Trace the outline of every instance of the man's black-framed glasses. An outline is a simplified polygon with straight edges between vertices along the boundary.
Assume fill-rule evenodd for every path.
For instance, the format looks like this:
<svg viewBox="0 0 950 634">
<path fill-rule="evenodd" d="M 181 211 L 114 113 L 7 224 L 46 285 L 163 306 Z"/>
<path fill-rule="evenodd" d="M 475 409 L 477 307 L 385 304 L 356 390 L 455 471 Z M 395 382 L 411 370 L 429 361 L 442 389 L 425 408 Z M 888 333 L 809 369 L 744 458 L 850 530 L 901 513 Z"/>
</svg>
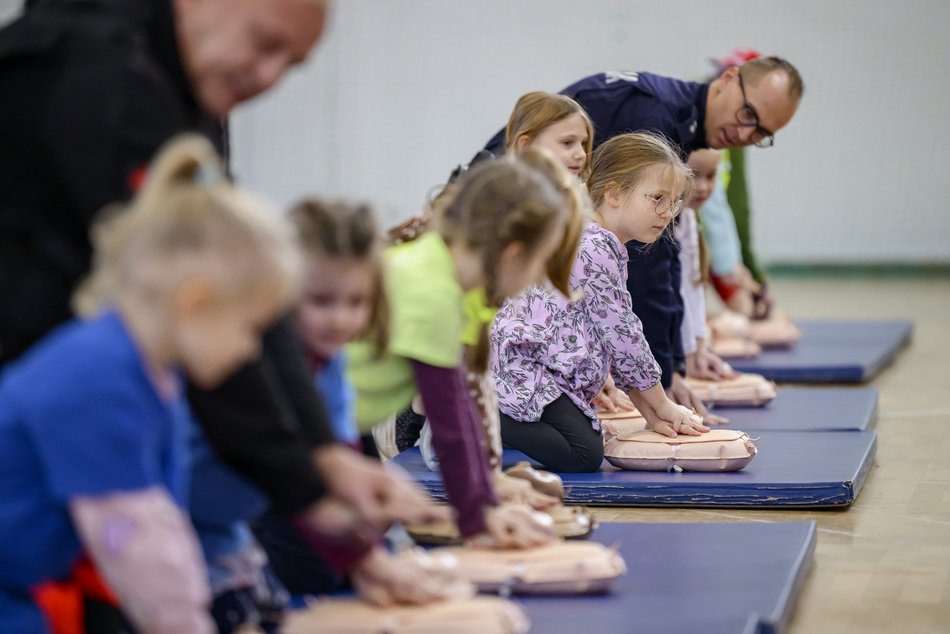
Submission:
<svg viewBox="0 0 950 634">
<path fill-rule="evenodd" d="M 753 145 L 762 148 L 766 148 L 774 146 L 774 134 L 767 129 L 761 126 L 759 116 L 756 110 L 747 100 L 741 70 L 738 71 L 738 80 L 743 101 L 743 105 L 736 113 L 737 122 L 744 127 L 755 127 L 752 137 Z"/>
</svg>

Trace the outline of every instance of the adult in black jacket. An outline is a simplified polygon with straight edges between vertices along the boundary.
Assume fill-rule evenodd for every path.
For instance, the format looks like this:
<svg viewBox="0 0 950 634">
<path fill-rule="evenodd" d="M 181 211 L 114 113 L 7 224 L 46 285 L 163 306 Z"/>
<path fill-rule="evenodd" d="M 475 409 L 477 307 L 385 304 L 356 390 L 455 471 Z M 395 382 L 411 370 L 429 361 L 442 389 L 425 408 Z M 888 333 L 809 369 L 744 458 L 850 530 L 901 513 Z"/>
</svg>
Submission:
<svg viewBox="0 0 950 634">
<path fill-rule="evenodd" d="M 0 31 L 0 236 L 0 364 L 12 361 L 49 330 L 70 317 L 69 296 L 90 265 L 89 227 L 102 207 L 131 198 L 156 150 L 174 135 L 191 129 L 206 133 L 222 151 L 227 150 L 223 119 L 234 106 L 272 87 L 288 67 L 304 59 L 322 32 L 326 10 L 321 0 L 42 0 L 31 3 L 24 15 Z M 288 514 L 305 513 L 313 525 L 330 516 L 321 509 L 347 507 L 352 527 L 365 534 L 382 529 L 395 513 L 411 512 L 413 504 L 383 506 L 379 500 L 413 495 L 376 465 L 333 443 L 326 416 L 289 329 L 282 322 L 265 334 L 262 360 L 244 368 L 227 384 L 211 392 L 190 387 L 191 406 L 219 456 L 266 491 L 275 507 Z"/>
<path fill-rule="evenodd" d="M 708 83 L 689 82 L 645 72 L 604 72 L 584 78 L 561 91 L 583 105 L 595 126 L 594 148 L 615 135 L 639 131 L 650 131 L 666 139 L 676 147 L 684 160 L 695 149 L 737 147 L 752 145 L 767 147 L 774 143 L 774 134 L 788 123 L 794 115 L 803 92 L 803 84 L 797 70 L 783 58 L 768 57 L 743 64 L 741 75 L 737 66 L 729 67 L 717 78 Z M 645 335 L 662 370 L 662 383 L 676 402 L 693 407 L 711 422 L 724 422 L 722 418 L 710 414 L 682 380 L 685 360 L 680 333 L 683 319 L 683 305 L 679 290 L 681 274 L 676 240 L 669 234 L 648 247 L 635 242 L 628 243 L 628 283 L 634 311 L 642 321 Z M 503 129 L 488 142 L 486 149 L 498 153 L 504 153 L 504 133 Z"/>
</svg>

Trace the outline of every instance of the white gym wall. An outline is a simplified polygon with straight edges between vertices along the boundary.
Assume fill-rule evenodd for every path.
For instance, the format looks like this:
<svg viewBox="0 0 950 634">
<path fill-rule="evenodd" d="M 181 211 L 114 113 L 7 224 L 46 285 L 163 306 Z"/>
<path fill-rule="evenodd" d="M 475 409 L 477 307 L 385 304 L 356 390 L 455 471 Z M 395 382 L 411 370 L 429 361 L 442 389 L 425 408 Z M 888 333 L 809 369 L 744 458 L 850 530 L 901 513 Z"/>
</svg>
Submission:
<svg viewBox="0 0 950 634">
<path fill-rule="evenodd" d="M 935 0 L 892 1 L 674 0 L 337 0 L 328 35 L 306 67 L 290 76 L 278 91 L 240 109 L 233 122 L 236 170 L 245 181 L 285 203 L 305 193 L 368 199 L 378 205 L 388 224 L 416 210 L 428 189 L 443 180 L 454 165 L 469 158 L 505 121 L 518 95 L 532 89 L 558 90 L 586 74 L 613 69 L 648 70 L 684 78 L 699 78 L 711 69 L 706 60 L 742 45 L 787 57 L 801 69 L 808 90 L 798 114 L 770 150 L 749 150 L 755 243 L 766 262 L 807 263 L 872 262 L 950 262 L 950 161 L 948 157 L 950 102 L 950 2 Z"/>
<path fill-rule="evenodd" d="M 950 3 L 943 0 L 798 0 L 639 0 L 336 0 L 328 33 L 305 66 L 293 72 L 275 92 L 239 108 L 233 119 L 234 168 L 241 180 L 285 204 L 305 194 L 358 198 L 376 203 L 387 225 L 417 210 L 429 189 L 443 181 L 455 164 L 467 160 L 505 121 L 518 95 L 533 89 L 558 90 L 586 74 L 607 70 L 647 70 L 684 78 L 700 78 L 710 70 L 707 59 L 743 45 L 787 57 L 801 69 L 807 92 L 798 114 L 769 150 L 749 149 L 755 242 L 764 261 L 775 263 L 950 263 L 950 161 L 948 155 L 950 104 Z M 21 0 L 0 0 L 0 21 L 15 14 Z"/>
<path fill-rule="evenodd" d="M 4 24 L 19 14 L 24 0 L 0 0 L 0 25 Z"/>
</svg>

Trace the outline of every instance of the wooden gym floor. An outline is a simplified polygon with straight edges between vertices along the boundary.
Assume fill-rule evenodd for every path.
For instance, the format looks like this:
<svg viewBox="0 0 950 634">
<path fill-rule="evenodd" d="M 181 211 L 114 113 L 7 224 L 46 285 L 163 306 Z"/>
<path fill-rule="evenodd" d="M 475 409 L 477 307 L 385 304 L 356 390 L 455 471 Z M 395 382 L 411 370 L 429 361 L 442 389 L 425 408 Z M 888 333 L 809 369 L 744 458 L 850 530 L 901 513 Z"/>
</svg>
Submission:
<svg viewBox="0 0 950 634">
<path fill-rule="evenodd" d="M 821 634 L 895 632 L 908 634 L 950 632 L 950 279 L 915 280 L 911 279 L 779 279 L 771 284 L 782 309 L 797 318 L 914 319 L 913 342 L 870 384 L 880 391 L 878 431 L 879 441 L 876 460 L 862 493 L 848 511 L 779 511 L 680 509 L 673 510 L 602 508 L 595 511 L 601 521 L 648 522 L 817 521 L 818 539 L 814 565 L 792 620 L 789 634 Z"/>
</svg>

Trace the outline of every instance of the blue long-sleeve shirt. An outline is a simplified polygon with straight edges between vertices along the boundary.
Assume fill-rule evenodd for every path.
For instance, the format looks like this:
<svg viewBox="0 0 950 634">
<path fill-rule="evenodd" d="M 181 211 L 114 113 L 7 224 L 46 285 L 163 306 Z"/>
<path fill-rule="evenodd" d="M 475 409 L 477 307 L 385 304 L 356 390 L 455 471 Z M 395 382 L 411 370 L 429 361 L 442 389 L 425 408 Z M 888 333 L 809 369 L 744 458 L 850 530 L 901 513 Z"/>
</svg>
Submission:
<svg viewBox="0 0 950 634">
<path fill-rule="evenodd" d="M 712 194 L 699 211 L 705 238 L 709 246 L 710 260 L 710 265 L 712 272 L 718 275 L 730 275 L 742 261 L 741 246 L 734 215 L 728 201 L 726 193 L 726 185 L 722 176 L 725 165 L 720 165 L 719 176 Z"/>
<path fill-rule="evenodd" d="M 359 433 L 356 426 L 354 409 L 355 395 L 354 388 L 345 377 L 346 365 L 346 358 L 345 353 L 341 351 L 334 357 L 328 360 L 321 368 L 317 369 L 314 375 L 315 388 L 322 394 L 327 411 L 328 417 L 336 440 L 350 445 L 359 441 Z"/>
</svg>

